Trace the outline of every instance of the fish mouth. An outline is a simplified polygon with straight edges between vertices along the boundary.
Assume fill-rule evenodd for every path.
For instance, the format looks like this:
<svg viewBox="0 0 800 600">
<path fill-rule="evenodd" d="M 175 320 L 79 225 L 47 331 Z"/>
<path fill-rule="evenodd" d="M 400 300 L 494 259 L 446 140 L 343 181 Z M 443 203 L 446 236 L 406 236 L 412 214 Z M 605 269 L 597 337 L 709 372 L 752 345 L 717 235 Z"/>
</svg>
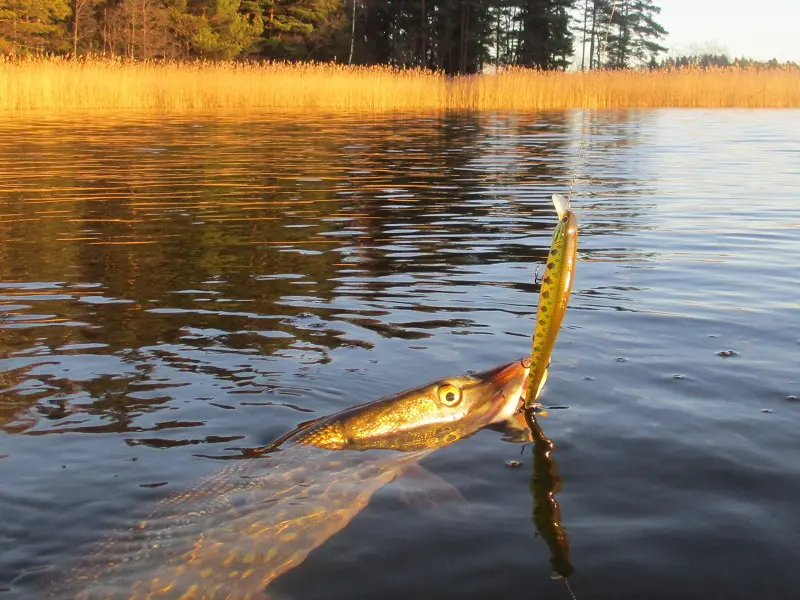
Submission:
<svg viewBox="0 0 800 600">
<path fill-rule="evenodd" d="M 526 357 L 474 375 L 480 382 L 475 387 L 475 392 L 486 398 L 487 402 L 485 415 L 488 419 L 487 424 L 502 422 L 512 417 L 525 400 L 524 395 L 526 390 L 528 377 L 530 370 L 530 360 Z"/>
</svg>

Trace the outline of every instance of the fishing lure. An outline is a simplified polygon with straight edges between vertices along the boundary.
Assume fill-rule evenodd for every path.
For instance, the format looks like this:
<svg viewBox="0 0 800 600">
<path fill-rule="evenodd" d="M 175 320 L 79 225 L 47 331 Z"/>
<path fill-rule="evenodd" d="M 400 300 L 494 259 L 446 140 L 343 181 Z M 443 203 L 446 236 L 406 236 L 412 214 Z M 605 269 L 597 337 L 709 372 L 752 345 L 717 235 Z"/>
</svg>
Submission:
<svg viewBox="0 0 800 600">
<path fill-rule="evenodd" d="M 574 270 L 576 262 L 578 229 L 576 216 L 570 208 L 570 199 L 555 193 L 552 198 L 559 217 L 559 222 L 554 232 L 550 250 L 541 284 L 531 355 L 531 363 L 525 403 L 526 408 L 531 408 L 538 398 L 547 378 L 547 371 L 552 353 L 568 303 L 574 278 Z"/>
</svg>

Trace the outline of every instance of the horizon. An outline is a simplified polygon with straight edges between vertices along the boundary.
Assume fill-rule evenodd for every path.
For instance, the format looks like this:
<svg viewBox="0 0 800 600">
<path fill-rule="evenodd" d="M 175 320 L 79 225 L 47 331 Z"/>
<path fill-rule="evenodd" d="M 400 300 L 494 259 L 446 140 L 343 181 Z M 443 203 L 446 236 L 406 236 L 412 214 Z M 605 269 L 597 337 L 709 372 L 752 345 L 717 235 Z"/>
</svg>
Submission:
<svg viewBox="0 0 800 600">
<path fill-rule="evenodd" d="M 781 62 L 793 61 L 800 64 L 800 45 L 795 40 L 797 25 L 800 21 L 800 3 L 795 0 L 763 0 L 756 11 L 746 11 L 742 1 L 716 0 L 665 0 L 657 3 L 663 9 L 657 19 L 669 32 L 664 44 L 670 49 L 665 56 L 701 54 L 725 54 L 731 59 L 744 57 L 761 61 L 776 59 Z"/>
</svg>

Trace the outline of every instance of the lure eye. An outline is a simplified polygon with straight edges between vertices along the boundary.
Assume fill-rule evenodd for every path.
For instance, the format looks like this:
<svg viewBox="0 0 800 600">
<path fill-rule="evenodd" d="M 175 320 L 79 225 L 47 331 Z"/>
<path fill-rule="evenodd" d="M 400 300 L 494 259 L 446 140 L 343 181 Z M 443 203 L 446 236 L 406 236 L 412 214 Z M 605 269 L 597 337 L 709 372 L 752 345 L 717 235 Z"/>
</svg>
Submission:
<svg viewBox="0 0 800 600">
<path fill-rule="evenodd" d="M 452 384 L 445 384 L 438 388 L 438 397 L 440 402 L 444 405 L 449 407 L 456 406 L 461 400 L 461 390 L 456 386 Z"/>
</svg>

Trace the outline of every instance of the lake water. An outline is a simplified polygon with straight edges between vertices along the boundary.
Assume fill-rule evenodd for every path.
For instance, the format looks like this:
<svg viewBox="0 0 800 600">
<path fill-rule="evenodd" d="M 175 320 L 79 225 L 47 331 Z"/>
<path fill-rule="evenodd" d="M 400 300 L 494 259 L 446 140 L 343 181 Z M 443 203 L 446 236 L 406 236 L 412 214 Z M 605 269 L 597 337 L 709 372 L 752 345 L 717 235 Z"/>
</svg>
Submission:
<svg viewBox="0 0 800 600">
<path fill-rule="evenodd" d="M 800 115 L 799 111 L 655 110 L 432 116 L 168 114 L 107 114 L 3 118 L 0 128 L 0 598 L 37 598 L 37 579 L 68 564 L 110 529 L 134 526 L 133 514 L 217 469 L 214 458 L 271 441 L 300 422 L 421 383 L 506 362 L 529 353 L 538 288 L 533 273 L 546 256 L 556 219 L 549 195 L 567 190 L 572 177 L 580 234 L 575 286 L 542 400 L 554 408 L 538 422 L 554 446 L 556 476 L 532 480 L 532 446 L 510 443 L 490 429 L 431 454 L 422 466 L 457 487 L 469 505 L 414 509 L 395 482 L 380 490 L 354 521 L 277 582 L 274 589 L 293 599 L 511 598 L 570 599 L 569 590 L 551 574 L 571 564 L 570 586 L 578 599 L 691 598 L 797 598 L 800 594 L 800 437 Z M 552 537 L 531 518 L 534 504 L 554 492 L 566 536 L 551 565 Z"/>
</svg>

